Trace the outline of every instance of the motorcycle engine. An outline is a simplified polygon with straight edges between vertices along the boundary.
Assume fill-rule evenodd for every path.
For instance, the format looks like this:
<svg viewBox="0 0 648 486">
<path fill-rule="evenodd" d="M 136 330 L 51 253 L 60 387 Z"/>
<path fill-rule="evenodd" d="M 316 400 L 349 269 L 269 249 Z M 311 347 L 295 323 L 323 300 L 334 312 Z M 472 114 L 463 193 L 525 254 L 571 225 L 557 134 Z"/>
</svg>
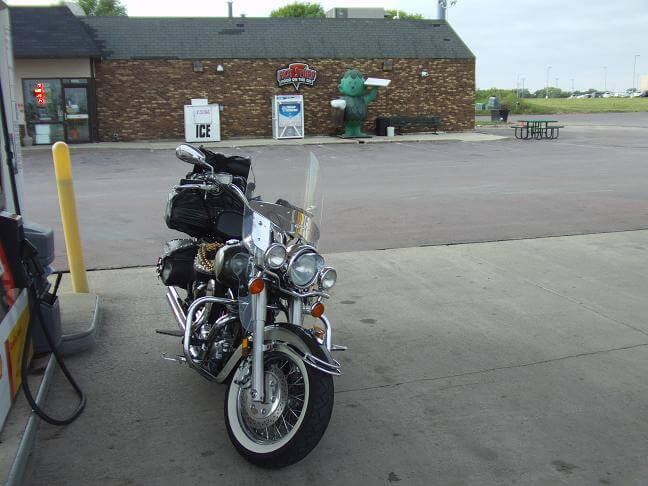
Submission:
<svg viewBox="0 0 648 486">
<path fill-rule="evenodd" d="M 214 341 L 210 348 L 207 360 L 207 369 L 213 374 L 218 374 L 225 364 L 235 349 L 234 338 L 230 333 L 223 333 L 222 338 Z"/>
</svg>

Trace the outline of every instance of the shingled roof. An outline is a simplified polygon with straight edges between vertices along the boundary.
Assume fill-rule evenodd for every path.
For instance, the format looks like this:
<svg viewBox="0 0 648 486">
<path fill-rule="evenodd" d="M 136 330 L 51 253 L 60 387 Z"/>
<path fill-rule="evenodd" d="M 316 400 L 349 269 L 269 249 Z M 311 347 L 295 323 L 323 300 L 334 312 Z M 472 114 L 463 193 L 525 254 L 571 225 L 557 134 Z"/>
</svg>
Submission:
<svg viewBox="0 0 648 486">
<path fill-rule="evenodd" d="M 436 20 L 339 19 L 287 18 L 216 18 L 82 17 L 100 49 L 103 57 L 109 59 L 133 59 L 268 58 L 418 58 L 472 59 L 474 55 L 446 21 Z"/>
<path fill-rule="evenodd" d="M 58 58 L 81 57 L 100 57 L 100 52 L 84 25 L 66 6 L 59 7 L 10 7 L 10 23 L 13 42 L 13 53 L 16 58 Z"/>
</svg>

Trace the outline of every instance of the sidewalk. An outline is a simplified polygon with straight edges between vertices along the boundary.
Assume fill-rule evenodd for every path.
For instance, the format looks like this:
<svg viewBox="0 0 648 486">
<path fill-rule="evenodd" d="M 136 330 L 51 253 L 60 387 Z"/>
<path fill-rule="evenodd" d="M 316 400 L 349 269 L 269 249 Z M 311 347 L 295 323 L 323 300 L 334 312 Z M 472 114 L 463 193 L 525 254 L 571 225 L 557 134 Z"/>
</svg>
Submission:
<svg viewBox="0 0 648 486">
<path fill-rule="evenodd" d="M 160 353 L 176 354 L 180 350 L 178 339 L 155 334 L 155 328 L 175 327 L 153 267 L 89 272 L 91 287 L 104 298 L 104 317 L 94 350 L 69 358 L 68 365 L 88 395 L 88 408 L 76 423 L 60 429 L 41 423 L 25 484 L 180 484 L 190 479 L 195 484 L 257 484 L 262 481 L 287 485 L 362 484 L 430 484 L 644 484 L 648 469 L 645 459 L 648 358 L 648 299 L 648 231 L 629 232 L 459 245 L 329 254 L 326 261 L 339 269 L 340 279 L 327 306 L 335 342 L 349 346 L 349 351 L 339 356 L 345 374 L 336 379 L 336 403 L 330 426 L 319 446 L 302 462 L 285 470 L 269 471 L 252 467 L 235 452 L 226 435 L 222 409 L 225 388 L 209 383 L 185 367 L 160 359 Z M 58 371 L 49 391 L 48 410 L 67 410 L 75 398 Z"/>
<path fill-rule="evenodd" d="M 375 137 L 360 139 L 346 139 L 338 137 L 317 136 L 300 139 L 291 139 L 275 140 L 271 138 L 256 138 L 234 139 L 201 144 L 208 148 L 232 148 L 262 146 L 269 146 L 339 144 L 391 143 L 396 142 L 464 141 L 469 142 L 494 141 L 509 137 L 471 132 L 452 132 L 438 134 L 422 133 L 399 135 L 392 137 Z M 70 145 L 71 150 L 75 151 L 82 150 L 114 150 L 137 149 L 160 150 L 174 149 L 185 141 L 179 140 L 120 142 L 103 142 L 84 144 Z M 47 144 L 38 146 L 22 147 L 22 151 L 26 152 L 51 149 Z"/>
</svg>

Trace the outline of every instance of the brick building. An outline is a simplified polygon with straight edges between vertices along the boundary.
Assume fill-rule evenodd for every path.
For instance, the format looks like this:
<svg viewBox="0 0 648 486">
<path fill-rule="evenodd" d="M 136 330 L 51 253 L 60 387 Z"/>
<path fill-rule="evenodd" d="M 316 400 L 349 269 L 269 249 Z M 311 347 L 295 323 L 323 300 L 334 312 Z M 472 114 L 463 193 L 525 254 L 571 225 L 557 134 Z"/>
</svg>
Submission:
<svg viewBox="0 0 648 486">
<path fill-rule="evenodd" d="M 365 131 L 372 131 L 375 117 L 385 115 L 441 115 L 444 129 L 450 131 L 471 129 L 474 115 L 475 57 L 445 20 L 220 18 L 170 18 L 76 17 L 76 21 L 84 27 L 99 55 L 89 56 L 92 106 L 88 108 L 94 140 L 176 139 L 184 137 L 183 108 L 193 98 L 204 98 L 221 106 L 221 131 L 223 138 L 271 136 L 271 101 L 274 95 L 297 93 L 293 84 L 278 86 L 276 71 L 294 62 L 305 62 L 318 73 L 313 87 L 301 83 L 297 92 L 304 96 L 305 135 L 332 134 L 337 130 L 331 119 L 330 100 L 338 97 L 337 83 L 347 67 L 355 67 L 368 76 L 392 79 L 391 86 L 379 90 L 378 98 L 370 104 Z M 39 8 L 16 8 L 11 11 L 22 11 L 21 16 L 38 14 Z M 65 7 L 47 8 L 61 16 Z M 15 37 L 14 45 L 25 41 Z"/>
</svg>

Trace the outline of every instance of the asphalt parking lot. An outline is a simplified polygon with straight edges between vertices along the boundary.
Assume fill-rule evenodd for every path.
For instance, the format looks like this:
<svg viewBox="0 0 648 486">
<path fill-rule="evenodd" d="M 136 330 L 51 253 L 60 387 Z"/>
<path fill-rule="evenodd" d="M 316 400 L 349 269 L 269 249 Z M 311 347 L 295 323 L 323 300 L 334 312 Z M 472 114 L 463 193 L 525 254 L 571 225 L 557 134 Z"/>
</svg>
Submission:
<svg viewBox="0 0 648 486">
<path fill-rule="evenodd" d="M 283 184 L 276 172 L 306 159 L 311 149 L 320 159 L 325 190 L 322 248 L 326 252 L 348 251 L 605 232 L 648 228 L 648 165 L 644 164 L 648 140 L 648 113 L 591 115 L 564 115 L 566 127 L 556 141 L 522 141 L 511 139 L 494 142 L 431 142 L 291 147 L 256 147 L 237 152 L 253 155 L 259 193 L 276 192 Z M 175 158 L 172 150 L 123 150 L 73 151 L 75 185 L 86 260 L 90 269 L 154 264 L 163 241 L 179 235 L 167 229 L 162 219 L 168 192 L 189 167 Z M 66 267 L 51 156 L 48 151 L 34 151 L 24 153 L 27 215 L 33 219 L 56 228 L 57 267 Z M 486 129 L 490 133 L 510 134 L 511 129 Z"/>
</svg>

